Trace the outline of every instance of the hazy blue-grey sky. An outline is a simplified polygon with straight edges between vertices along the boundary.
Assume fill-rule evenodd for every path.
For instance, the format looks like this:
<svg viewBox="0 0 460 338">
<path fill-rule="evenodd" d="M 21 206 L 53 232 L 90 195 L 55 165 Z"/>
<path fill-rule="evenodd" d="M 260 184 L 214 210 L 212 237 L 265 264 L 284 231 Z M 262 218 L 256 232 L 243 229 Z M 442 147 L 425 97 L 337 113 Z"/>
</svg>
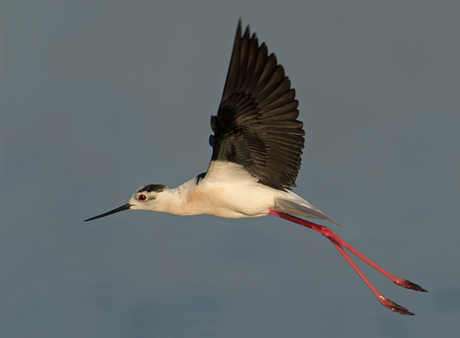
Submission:
<svg viewBox="0 0 460 338">
<path fill-rule="evenodd" d="M 415 337 L 457 337 L 460 333 L 460 205 L 460 1 L 101 1 L 1 1 L 0 8 L 0 337 L 10 337 Z M 276 55 L 296 89 L 306 133 L 306 146 L 295 192 L 346 227 L 329 226 L 349 243 L 394 274 L 411 280 L 430 290 L 427 295 L 399 288 L 365 265 L 357 263 L 385 296 L 417 313 L 415 317 L 401 316 L 383 308 L 331 243 L 317 233 L 273 216 L 246 220 L 229 220 L 206 216 L 183 217 L 147 212 L 129 211 L 84 224 L 82 220 L 122 205 L 140 185 L 155 183 L 176 186 L 206 170 L 211 155 L 209 117 L 216 112 L 222 92 L 237 23 L 240 17 Z"/>
</svg>

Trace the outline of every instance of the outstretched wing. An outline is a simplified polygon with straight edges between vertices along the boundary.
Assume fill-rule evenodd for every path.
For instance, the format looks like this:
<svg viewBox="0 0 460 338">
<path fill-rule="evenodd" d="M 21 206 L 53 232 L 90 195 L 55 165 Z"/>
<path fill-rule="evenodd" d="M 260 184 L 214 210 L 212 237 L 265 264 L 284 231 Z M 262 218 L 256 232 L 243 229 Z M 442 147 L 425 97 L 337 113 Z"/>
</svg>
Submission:
<svg viewBox="0 0 460 338">
<path fill-rule="evenodd" d="M 212 161 L 219 160 L 233 162 L 241 165 L 261 183 L 280 190 L 284 190 L 294 186 L 301 164 L 301 156 L 304 145 L 304 136 L 303 123 L 297 120 L 298 114 L 298 102 L 295 98 L 295 90 L 291 88 L 290 80 L 285 74 L 282 66 L 278 64 L 274 54 L 268 55 L 268 50 L 264 42 L 259 46 L 258 39 L 254 33 L 250 38 L 249 25 L 242 36 L 241 21 L 240 20 L 237 30 L 231 59 L 224 90 L 217 116 L 211 116 L 211 126 L 214 132 L 214 141 Z"/>
</svg>

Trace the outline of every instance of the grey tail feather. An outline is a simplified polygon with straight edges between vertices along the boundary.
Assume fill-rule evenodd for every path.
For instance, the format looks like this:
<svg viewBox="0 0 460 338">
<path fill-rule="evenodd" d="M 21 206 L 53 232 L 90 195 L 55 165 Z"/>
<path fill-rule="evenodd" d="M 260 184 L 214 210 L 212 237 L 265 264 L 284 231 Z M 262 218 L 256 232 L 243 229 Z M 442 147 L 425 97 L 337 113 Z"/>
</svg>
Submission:
<svg viewBox="0 0 460 338">
<path fill-rule="evenodd" d="M 283 212 L 284 213 L 307 217 L 326 220 L 335 224 L 342 227 L 341 225 L 330 218 L 318 209 L 310 205 L 308 206 L 304 204 L 296 203 L 295 201 L 284 199 L 277 199 L 276 204 L 275 211 Z M 302 203 L 303 202 L 309 203 L 301 199 Z"/>
</svg>

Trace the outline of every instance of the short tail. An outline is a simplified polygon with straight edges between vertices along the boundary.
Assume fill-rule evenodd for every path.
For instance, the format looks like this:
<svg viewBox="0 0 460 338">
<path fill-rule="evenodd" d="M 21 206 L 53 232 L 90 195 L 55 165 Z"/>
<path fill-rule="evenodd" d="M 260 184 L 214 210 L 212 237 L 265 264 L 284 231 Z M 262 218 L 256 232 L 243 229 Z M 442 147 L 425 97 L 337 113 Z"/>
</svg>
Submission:
<svg viewBox="0 0 460 338">
<path fill-rule="evenodd" d="M 288 192 L 286 196 L 288 198 L 278 197 L 276 200 L 276 207 L 272 209 L 276 211 L 310 218 L 323 219 L 338 225 L 342 226 L 326 215 L 321 211 L 313 206 L 308 202 L 292 192 Z"/>
</svg>

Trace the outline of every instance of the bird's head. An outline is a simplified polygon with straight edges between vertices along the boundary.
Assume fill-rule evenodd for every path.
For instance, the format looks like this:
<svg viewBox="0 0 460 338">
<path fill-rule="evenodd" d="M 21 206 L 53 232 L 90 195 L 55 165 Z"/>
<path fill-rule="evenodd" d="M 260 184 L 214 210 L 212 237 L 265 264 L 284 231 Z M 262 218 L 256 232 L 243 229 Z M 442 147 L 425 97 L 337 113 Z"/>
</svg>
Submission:
<svg viewBox="0 0 460 338">
<path fill-rule="evenodd" d="M 162 195 L 166 191 L 170 189 L 164 185 L 151 184 L 140 187 L 133 195 L 127 204 L 97 216 L 85 220 L 85 222 L 110 215 L 118 212 L 131 209 L 134 210 L 145 210 L 158 211 L 159 201 L 158 197 Z"/>
<path fill-rule="evenodd" d="M 151 185 L 146 185 L 139 188 L 133 195 L 128 203 L 131 207 L 128 209 L 139 210 L 150 210 L 155 211 L 157 210 L 156 206 L 158 201 L 158 197 L 159 197 L 166 191 L 170 189 L 164 185 L 150 184 Z"/>
</svg>

